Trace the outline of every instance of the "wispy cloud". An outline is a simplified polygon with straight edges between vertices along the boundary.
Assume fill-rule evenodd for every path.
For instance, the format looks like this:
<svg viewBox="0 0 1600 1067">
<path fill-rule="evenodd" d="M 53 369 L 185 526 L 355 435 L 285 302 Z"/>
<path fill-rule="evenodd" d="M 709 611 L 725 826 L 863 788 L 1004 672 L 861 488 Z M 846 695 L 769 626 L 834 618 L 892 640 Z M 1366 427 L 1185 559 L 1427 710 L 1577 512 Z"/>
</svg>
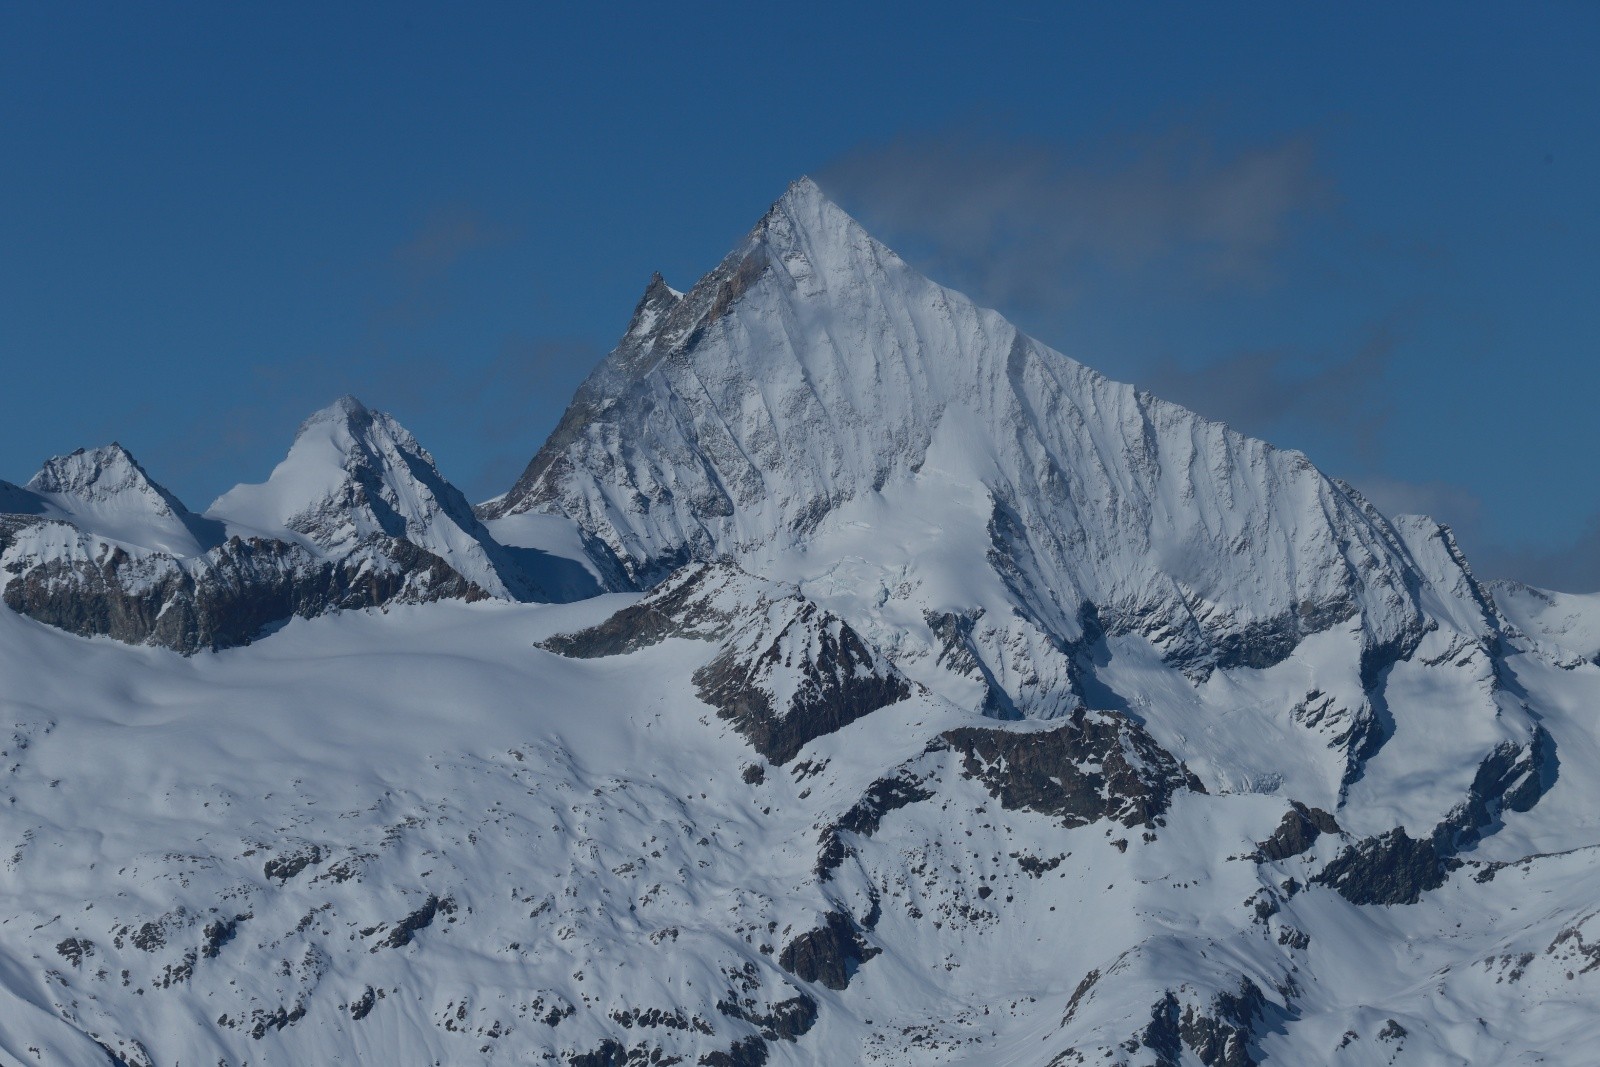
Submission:
<svg viewBox="0 0 1600 1067">
<path fill-rule="evenodd" d="M 1086 279 L 1106 272 L 1177 271 L 1192 285 L 1260 284 L 1273 278 L 1275 256 L 1298 217 L 1326 209 L 1334 200 L 1332 184 L 1317 167 L 1315 141 L 1304 134 L 1237 151 L 1220 150 L 1209 136 L 1184 128 L 1159 135 L 1089 146 L 961 132 L 899 139 L 858 148 L 822 169 L 818 178 L 829 191 L 860 211 L 871 225 L 927 243 L 931 253 L 980 299 L 1007 305 L 1057 305 L 1073 296 Z"/>
<path fill-rule="evenodd" d="M 1543 588 L 1559 591 L 1581 593 L 1600 592 L 1600 516 L 1595 516 L 1577 536 L 1565 544 L 1513 547 L 1487 545 L 1476 549 L 1470 543 L 1466 547 L 1480 577 L 1512 579 Z"/>
<path fill-rule="evenodd" d="M 1394 516 L 1406 514 L 1427 515 L 1471 536 L 1475 534 L 1482 517 L 1482 501 L 1471 491 L 1461 486 L 1442 481 L 1411 482 L 1381 474 L 1367 474 L 1352 480 L 1358 489 L 1385 515 Z"/>
<path fill-rule="evenodd" d="M 1339 432 L 1354 445 L 1357 456 L 1370 463 L 1381 453 L 1381 433 L 1391 414 L 1384 381 L 1395 354 L 1397 339 L 1395 324 L 1386 322 L 1374 325 L 1365 341 L 1347 356 L 1332 359 L 1288 349 L 1240 352 L 1208 364 L 1193 367 L 1168 358 L 1157 363 L 1141 383 L 1150 391 L 1253 436 L 1271 439 L 1285 426 L 1310 426 Z"/>
<path fill-rule="evenodd" d="M 491 223 L 470 209 L 457 205 L 435 209 L 412 234 L 394 247 L 391 254 L 394 263 L 410 274 L 414 282 L 445 273 L 469 252 L 504 242 L 512 237 L 509 230 Z"/>
</svg>

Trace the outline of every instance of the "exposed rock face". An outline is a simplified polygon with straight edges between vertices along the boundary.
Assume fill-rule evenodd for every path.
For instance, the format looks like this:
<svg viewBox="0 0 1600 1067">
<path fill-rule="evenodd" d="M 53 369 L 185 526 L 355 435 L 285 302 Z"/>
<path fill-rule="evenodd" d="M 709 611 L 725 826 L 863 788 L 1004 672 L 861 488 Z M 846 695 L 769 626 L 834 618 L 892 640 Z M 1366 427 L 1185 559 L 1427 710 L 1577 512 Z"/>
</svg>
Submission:
<svg viewBox="0 0 1600 1067">
<path fill-rule="evenodd" d="M 489 596 L 434 556 L 407 542 L 394 541 L 387 548 L 396 568 L 379 572 L 363 562 L 320 560 L 299 546 L 271 539 L 234 537 L 200 557 L 181 560 L 161 554 L 135 556 L 117 545 L 96 549 L 71 528 L 48 532 L 67 549 L 48 559 L 28 551 L 31 535 L 43 532 L 0 517 L 0 556 L 19 572 L 4 585 L 3 600 L 13 611 L 81 636 L 106 636 L 131 644 L 155 644 L 187 654 L 247 644 L 270 625 L 295 617 L 311 617 L 335 610 L 372 607 L 391 602 L 456 598 L 476 601 Z"/>
<path fill-rule="evenodd" d="M 1116 714 L 1079 712 L 1057 727 L 1036 731 L 967 728 L 944 733 L 940 741 L 960 757 L 964 775 L 978 779 L 1006 809 L 1025 809 L 1057 817 L 1069 828 L 1108 818 L 1128 827 L 1148 825 L 1165 812 L 1175 791 L 1182 789 L 1205 793 L 1204 785 L 1151 739 L 1136 723 Z"/>
<path fill-rule="evenodd" d="M 1416 840 L 1400 826 L 1380 836 L 1350 845 L 1311 880 L 1332 887 L 1353 904 L 1416 904 L 1423 893 L 1439 888 L 1461 863 L 1455 855 L 1479 840 L 1483 829 L 1502 811 L 1528 811 L 1552 783 L 1553 744 L 1541 727 L 1528 747 L 1507 743 L 1498 746 L 1480 765 L 1466 799 L 1442 820 L 1427 839 Z"/>
<path fill-rule="evenodd" d="M 880 950 L 868 943 L 854 922 L 848 916 L 838 912 L 828 912 L 822 925 L 798 936 L 784 946 L 779 956 L 779 965 L 803 981 L 819 983 L 833 990 L 843 990 L 848 986 L 856 970 L 865 962 L 878 955 Z"/>
<path fill-rule="evenodd" d="M 430 454 L 391 415 L 370 410 L 348 395 L 308 418 L 301 426 L 290 451 L 264 484 L 237 486 L 214 502 L 207 514 L 236 530 L 260 532 L 303 544 L 321 557 L 393 570 L 393 546 L 400 541 L 434 557 L 488 595 L 505 599 L 548 599 L 481 525 L 463 495 L 440 474 Z"/>
<path fill-rule="evenodd" d="M 716 1050 L 706 1054 L 698 1062 L 705 1067 L 761 1067 L 768 1061 L 768 1053 L 766 1043 L 756 1037 L 733 1043 L 726 1052 Z"/>
<path fill-rule="evenodd" d="M 1292 802 L 1290 811 L 1286 813 L 1274 833 L 1259 846 L 1259 857 L 1266 861 L 1276 861 L 1299 855 L 1310 849 L 1322 834 L 1336 834 L 1340 832 L 1337 822 L 1329 813 L 1316 808 L 1310 808 L 1298 802 Z"/>
<path fill-rule="evenodd" d="M 620 654 L 676 637 L 718 642 L 720 651 L 693 675 L 701 699 L 715 708 L 770 762 L 781 765 L 796 756 L 805 745 L 887 705 L 906 699 L 912 692 L 909 682 L 841 620 L 817 607 L 793 589 L 755 578 L 730 565 L 699 565 L 684 569 L 636 604 L 623 609 L 604 622 L 575 634 L 558 635 L 542 643 L 550 651 L 582 658 Z"/>
<path fill-rule="evenodd" d="M 761 584 L 733 568 L 704 565 L 688 567 L 639 601 L 620 610 L 601 623 L 575 633 L 554 635 L 540 646 L 564 656 L 579 658 L 598 658 L 624 654 L 654 645 L 673 636 L 708 641 L 722 641 L 732 632 L 734 620 L 741 609 L 734 586 L 749 582 L 760 588 Z"/>
<path fill-rule="evenodd" d="M 867 839 L 877 833 L 887 813 L 937 797 L 946 774 L 976 781 L 1007 810 L 1027 811 L 1050 816 L 1069 829 L 1105 820 L 1126 827 L 1154 827 L 1180 789 L 1204 794 L 1204 785 L 1132 721 L 1116 713 L 1078 711 L 1063 722 L 1044 729 L 968 727 L 945 732 L 927 746 L 922 755 L 873 783 L 848 811 L 822 828 L 816 872 L 826 879 L 851 854 L 850 836 Z"/>
<path fill-rule="evenodd" d="M 1252 1055 L 1251 1048 L 1254 1026 L 1262 1017 L 1266 1002 L 1262 990 L 1246 977 L 1237 990 L 1216 993 L 1203 1009 L 1187 1004 L 1177 1025 L 1177 1035 L 1185 1046 L 1207 1067 L 1258 1067 L 1259 1061 Z"/>
<path fill-rule="evenodd" d="M 869 838 L 877 832 L 885 815 L 900 808 L 933 798 L 935 794 L 908 768 L 901 768 L 896 777 L 883 778 L 873 782 L 864 795 L 842 816 L 825 827 L 822 833 L 816 872 L 821 877 L 826 878 L 843 863 L 848 853 L 848 848 L 842 835 L 847 833 Z"/>
<path fill-rule="evenodd" d="M 1097 1027 L 1097 1039 L 1065 1049 L 1048 1062 L 1051 1067 L 1078 1067 L 1107 1062 L 1124 1067 L 1180 1067 L 1197 1062 L 1208 1067 L 1260 1067 L 1259 1040 L 1273 1005 L 1258 983 L 1247 975 L 1222 971 L 1208 975 L 1205 981 L 1172 981 L 1171 976 L 1147 970 L 1148 960 L 1142 947 L 1120 957 L 1105 971 L 1091 971 L 1078 986 L 1069 1001 L 1063 1022 L 1066 1027 L 1091 1015 L 1119 1020 L 1109 1026 Z M 1160 993 L 1141 1011 L 1138 990 L 1154 980 Z"/>
<path fill-rule="evenodd" d="M 1350 846 L 1312 878 L 1314 882 L 1329 885 L 1354 904 L 1415 904 L 1423 893 L 1442 886 L 1449 873 L 1434 841 L 1413 839 L 1401 828 L 1396 828 L 1383 835 Z"/>
<path fill-rule="evenodd" d="M 762 755 L 779 766 L 796 756 L 807 743 L 833 732 L 874 711 L 909 697 L 911 686 L 845 624 L 806 601 L 773 633 L 762 630 L 724 649 L 694 676 L 700 698 L 714 707 L 739 730 Z"/>
</svg>

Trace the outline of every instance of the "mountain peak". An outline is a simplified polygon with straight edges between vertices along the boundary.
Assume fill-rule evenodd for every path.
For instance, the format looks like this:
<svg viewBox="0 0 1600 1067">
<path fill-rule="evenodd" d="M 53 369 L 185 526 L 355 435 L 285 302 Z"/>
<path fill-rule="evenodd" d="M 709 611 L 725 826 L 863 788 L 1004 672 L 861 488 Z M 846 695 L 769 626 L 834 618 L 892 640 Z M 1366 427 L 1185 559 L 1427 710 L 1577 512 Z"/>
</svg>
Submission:
<svg viewBox="0 0 1600 1067">
<path fill-rule="evenodd" d="M 39 493 L 70 495 L 87 501 L 102 500 L 130 491 L 152 494 L 154 506 L 170 509 L 173 502 L 168 493 L 155 484 L 128 451 L 116 442 L 94 449 L 79 448 L 68 454 L 50 458 L 27 484 L 27 488 Z"/>
<path fill-rule="evenodd" d="M 644 338 L 652 334 L 658 324 L 680 304 L 684 295 L 669 286 L 660 272 L 653 272 L 645 291 L 635 309 L 624 338 Z"/>
<path fill-rule="evenodd" d="M 237 486 L 213 503 L 207 514 L 243 532 L 285 536 L 331 559 L 390 550 L 382 546 L 394 541 L 406 541 L 435 555 L 491 596 L 521 598 L 530 591 L 479 523 L 464 496 L 438 471 L 433 458 L 397 420 L 346 395 L 309 416 L 301 425 L 287 455 L 264 483 Z"/>
<path fill-rule="evenodd" d="M 802 176 L 790 183 L 781 197 L 774 202 L 768 213 L 769 219 L 775 212 L 798 218 L 816 218 L 829 215 L 848 217 L 846 213 L 832 201 L 815 181 L 808 176 Z"/>
<path fill-rule="evenodd" d="M 368 433 L 376 422 L 386 423 L 384 430 L 399 429 L 402 434 L 406 432 L 383 413 L 372 411 L 353 395 L 345 394 L 326 406 L 314 412 L 303 421 L 297 431 L 295 439 L 297 443 L 303 438 L 315 436 L 318 427 L 332 427 L 343 430 L 348 439 L 344 442 L 347 449 L 354 438 Z"/>
<path fill-rule="evenodd" d="M 47 460 L 23 490 L 36 500 L 28 511 L 72 523 L 86 532 L 129 544 L 181 556 L 195 555 L 215 543 L 218 530 L 190 512 L 175 495 L 149 477 L 137 460 L 118 442 L 96 449 L 82 449 Z"/>
<path fill-rule="evenodd" d="M 875 257 L 886 255 L 898 259 L 888 248 L 874 238 L 851 216 L 840 207 L 808 176 L 793 181 L 752 231 L 750 244 L 761 246 L 779 262 L 791 262 L 800 258 L 809 259 L 819 268 L 835 265 L 840 259 L 864 254 Z"/>
</svg>

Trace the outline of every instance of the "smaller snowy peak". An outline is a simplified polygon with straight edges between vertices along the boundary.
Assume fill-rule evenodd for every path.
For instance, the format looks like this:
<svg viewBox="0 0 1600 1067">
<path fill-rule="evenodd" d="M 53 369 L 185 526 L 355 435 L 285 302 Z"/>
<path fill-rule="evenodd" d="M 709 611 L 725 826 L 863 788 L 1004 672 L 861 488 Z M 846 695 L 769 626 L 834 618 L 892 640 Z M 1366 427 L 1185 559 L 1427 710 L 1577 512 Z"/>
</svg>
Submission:
<svg viewBox="0 0 1600 1067">
<path fill-rule="evenodd" d="M 1574 594 L 1545 590 L 1508 580 L 1490 582 L 1490 592 L 1501 616 L 1529 637 L 1542 644 L 1554 645 L 1600 665 L 1600 593 Z"/>
<path fill-rule="evenodd" d="M 207 512 L 233 526 L 269 533 L 291 532 L 312 547 L 336 552 L 373 535 L 404 536 L 407 527 L 450 512 L 457 496 L 411 433 L 387 414 L 370 410 L 354 397 L 344 396 L 302 421 L 289 452 L 264 483 L 239 485 L 215 501 Z"/>
<path fill-rule="evenodd" d="M 50 458 L 26 486 L 36 493 L 71 496 L 87 502 L 104 502 L 132 493 L 149 498 L 151 511 L 170 513 L 182 508 L 170 494 L 155 484 L 128 451 L 118 443 L 90 450 L 80 448 L 67 455 Z"/>
<path fill-rule="evenodd" d="M 352 396 L 344 396 L 310 416 L 301 425 L 288 454 L 264 483 L 238 486 L 215 501 L 206 513 L 240 534 L 285 538 L 333 560 L 365 555 L 389 559 L 391 543 L 402 540 L 435 556 L 493 597 L 532 599 L 531 583 L 520 575 L 474 516 L 469 502 L 438 470 L 433 459 L 410 432 L 388 414 L 370 409 Z"/>
<path fill-rule="evenodd" d="M 172 493 L 153 480 L 128 451 L 116 442 L 98 449 L 82 449 L 47 460 L 24 488 L 8 487 L 11 492 L 0 491 L 0 506 L 9 512 L 19 512 L 70 523 L 87 533 L 136 548 L 179 556 L 194 556 L 218 543 L 220 530 L 191 512 Z"/>
</svg>

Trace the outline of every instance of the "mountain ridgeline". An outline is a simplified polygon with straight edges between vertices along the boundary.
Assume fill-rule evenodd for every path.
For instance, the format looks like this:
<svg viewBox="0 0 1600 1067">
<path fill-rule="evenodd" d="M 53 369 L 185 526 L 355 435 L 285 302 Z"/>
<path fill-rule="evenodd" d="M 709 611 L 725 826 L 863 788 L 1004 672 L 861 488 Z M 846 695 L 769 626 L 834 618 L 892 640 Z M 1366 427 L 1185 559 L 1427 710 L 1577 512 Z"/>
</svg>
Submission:
<svg viewBox="0 0 1600 1067">
<path fill-rule="evenodd" d="M 44 1048 L 60 1063 L 553 1062 L 571 1065 L 837 1063 L 1248 1067 L 1264 1063 L 1577 1062 L 1600 1036 L 1600 904 L 1585 887 L 1600 870 L 1599 599 L 1477 581 L 1448 529 L 1420 516 L 1390 517 L 1306 460 L 1094 372 L 917 272 L 802 178 L 718 266 L 684 293 L 653 277 L 616 348 L 592 373 L 514 487 L 474 509 L 400 423 L 347 397 L 308 418 L 266 483 L 239 486 L 193 514 L 117 444 L 49 460 L 25 486 L 0 482 L 0 653 L 13 720 L 9 875 L 29 900 L 0 931 L 0 1019 L 15 1005 L 21 1043 L 0 1024 L 0 1059 Z M 77 789 L 113 798 L 87 844 L 56 811 Z M 53 867 L 35 858 L 52 833 L 66 843 Z M 219 769 L 211 753 L 269 753 Z"/>
</svg>

